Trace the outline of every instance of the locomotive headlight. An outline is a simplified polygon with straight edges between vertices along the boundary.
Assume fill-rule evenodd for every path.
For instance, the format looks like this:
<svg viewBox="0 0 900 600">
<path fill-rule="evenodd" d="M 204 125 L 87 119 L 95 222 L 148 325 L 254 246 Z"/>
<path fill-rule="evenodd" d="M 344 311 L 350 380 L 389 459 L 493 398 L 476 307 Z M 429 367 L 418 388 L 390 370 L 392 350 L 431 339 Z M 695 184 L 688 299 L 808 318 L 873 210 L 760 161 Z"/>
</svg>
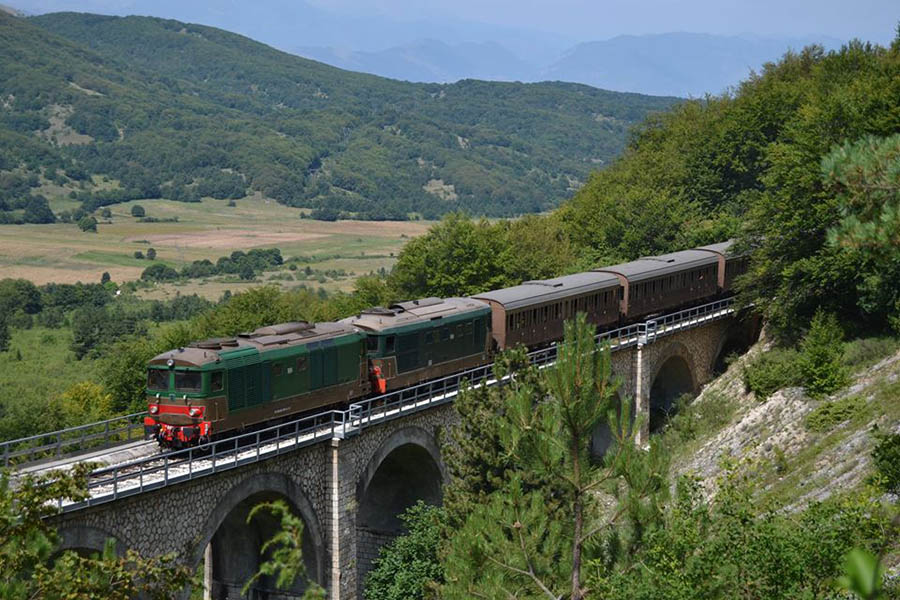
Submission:
<svg viewBox="0 0 900 600">
<path fill-rule="evenodd" d="M 171 359 L 168 359 L 166 363 L 169 368 L 170 366 L 170 368 L 174 366 L 174 359 L 170 358 Z"/>
<path fill-rule="evenodd" d="M 156 405 L 149 405 L 148 410 L 149 413 L 154 415 L 158 413 L 160 408 Z"/>
<path fill-rule="evenodd" d="M 198 407 L 194 407 L 189 410 L 189 416 L 192 417 L 199 417 L 202 413 L 202 409 Z"/>
</svg>

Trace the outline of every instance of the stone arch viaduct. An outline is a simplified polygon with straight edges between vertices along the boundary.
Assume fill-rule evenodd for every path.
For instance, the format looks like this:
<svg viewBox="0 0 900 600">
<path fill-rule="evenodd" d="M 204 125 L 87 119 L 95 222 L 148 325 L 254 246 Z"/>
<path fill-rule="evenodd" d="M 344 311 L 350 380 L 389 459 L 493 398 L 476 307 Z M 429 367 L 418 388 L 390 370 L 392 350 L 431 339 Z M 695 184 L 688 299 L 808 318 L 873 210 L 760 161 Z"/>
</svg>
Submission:
<svg viewBox="0 0 900 600">
<path fill-rule="evenodd" d="M 239 598 L 242 585 L 258 569 L 260 545 L 275 531 L 275 523 L 264 518 L 246 525 L 249 509 L 259 501 L 282 499 L 305 521 L 304 558 L 308 576 L 327 588 L 330 600 L 362 599 L 362 583 L 380 547 L 402 531 L 397 515 L 418 500 L 439 504 L 442 486 L 447 477 L 438 445 L 442 430 L 453 425 L 456 418 L 451 402 L 444 402 L 367 427 L 354 435 L 340 435 L 245 465 L 66 512 L 56 517 L 64 548 L 99 551 L 107 538 L 114 538 L 120 551 L 130 547 L 148 556 L 176 553 L 180 561 L 195 568 L 204 563 L 207 599 Z M 643 439 L 658 427 L 681 394 L 694 394 L 711 379 L 724 353 L 748 345 L 759 332 L 754 320 L 739 320 L 730 312 L 707 322 L 620 348 L 612 354 L 613 372 L 622 379 L 621 397 L 635 399 L 635 413 L 645 416 Z M 302 582 L 288 591 L 275 591 L 273 583 L 262 578 L 253 597 L 296 598 L 304 591 Z M 603 432 L 597 432 L 593 445 L 601 453 L 605 442 Z"/>
</svg>

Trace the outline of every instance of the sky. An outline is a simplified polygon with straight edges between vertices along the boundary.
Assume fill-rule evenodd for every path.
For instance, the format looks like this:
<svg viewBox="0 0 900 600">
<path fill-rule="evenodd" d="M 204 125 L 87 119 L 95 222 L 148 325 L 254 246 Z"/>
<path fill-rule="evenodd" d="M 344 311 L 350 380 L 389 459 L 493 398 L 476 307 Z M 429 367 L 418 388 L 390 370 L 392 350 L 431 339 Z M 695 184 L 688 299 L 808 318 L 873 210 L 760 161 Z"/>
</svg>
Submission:
<svg viewBox="0 0 900 600">
<path fill-rule="evenodd" d="M 573 41 L 601 40 L 625 34 L 688 32 L 731 35 L 746 34 L 785 36 L 807 36 L 824 35 L 843 40 L 855 38 L 886 44 L 893 40 L 900 15 L 900 1 L 896 0 L 305 0 L 322 9 L 355 16 L 378 15 L 394 20 L 422 20 L 451 19 L 561 34 Z M 0 0 L 0 2 L 31 12 L 66 9 L 121 14 L 131 6 L 142 4 L 142 0 Z M 245 4 L 244 8 L 289 2 L 300 4 L 303 0 L 182 0 L 181 11 L 228 11 L 230 5 Z M 165 6 L 168 2 L 160 0 L 160 5 Z"/>
<path fill-rule="evenodd" d="M 385 14 L 395 18 L 424 19 L 445 16 L 468 20 L 568 34 L 583 39 L 604 39 L 623 34 L 640 34 L 678 31 L 733 35 L 746 34 L 803 36 L 820 34 L 842 39 L 858 38 L 884 44 L 893 40 L 900 15 L 900 2 L 896 0 L 589 0 L 310 0 L 322 8 L 354 14 Z"/>
</svg>

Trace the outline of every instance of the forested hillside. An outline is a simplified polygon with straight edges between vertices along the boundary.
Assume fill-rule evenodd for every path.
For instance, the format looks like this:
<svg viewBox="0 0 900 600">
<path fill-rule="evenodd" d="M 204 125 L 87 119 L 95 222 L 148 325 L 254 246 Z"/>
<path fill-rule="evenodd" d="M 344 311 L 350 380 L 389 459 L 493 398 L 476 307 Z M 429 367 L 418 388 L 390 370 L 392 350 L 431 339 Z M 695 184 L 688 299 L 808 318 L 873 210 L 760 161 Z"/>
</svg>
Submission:
<svg viewBox="0 0 900 600">
<path fill-rule="evenodd" d="M 613 159 L 623 148 L 627 128 L 651 112 L 669 107 L 677 100 L 608 92 L 580 85 L 552 83 L 531 85 L 466 81 L 451 85 L 417 85 L 348 72 L 274 50 L 238 35 L 207 27 L 144 17 L 118 18 L 61 12 L 28 20 L 0 14 L 0 90 L 0 171 L 10 171 L 1 182 L 8 221 L 48 220 L 43 202 L 29 200 L 29 191 L 47 181 L 74 188 L 87 209 L 128 199 L 161 197 L 190 202 L 204 196 L 235 199 L 255 190 L 288 205 L 351 212 L 364 218 L 406 218 L 412 211 L 429 218 L 460 209 L 493 217 L 549 210 L 573 192 L 594 168 Z M 99 186 L 92 175 L 107 176 L 109 185 Z"/>
<path fill-rule="evenodd" d="M 850 332 L 854 325 L 879 331 L 890 326 L 900 330 L 900 88 L 900 36 L 887 48 L 856 41 L 832 53 L 813 46 L 766 65 L 730 95 L 686 102 L 665 113 L 653 116 L 635 130 L 622 157 L 609 167 L 594 173 L 586 185 L 554 214 L 538 219 L 528 240 L 514 240 L 503 234 L 509 225 L 449 220 L 427 236 L 414 240 L 401 255 L 392 277 L 402 296 L 469 293 L 530 278 L 580 270 L 738 237 L 744 250 L 753 251 L 751 273 L 740 282 L 743 302 L 757 304 L 781 339 L 792 340 L 803 331 L 818 308 L 837 315 Z M 554 248 L 554 252 L 521 253 L 523 241 L 533 248 Z M 454 241 L 476 239 L 479 245 Z"/>
</svg>

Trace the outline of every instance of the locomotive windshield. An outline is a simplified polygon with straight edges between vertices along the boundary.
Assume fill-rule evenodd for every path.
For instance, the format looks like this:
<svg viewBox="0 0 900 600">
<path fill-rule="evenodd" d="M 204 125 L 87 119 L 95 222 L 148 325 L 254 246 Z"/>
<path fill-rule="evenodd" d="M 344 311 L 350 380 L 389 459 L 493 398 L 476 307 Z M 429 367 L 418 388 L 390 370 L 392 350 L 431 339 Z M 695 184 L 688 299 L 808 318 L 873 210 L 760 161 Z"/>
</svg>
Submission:
<svg viewBox="0 0 900 600">
<path fill-rule="evenodd" d="M 192 371 L 175 371 L 175 387 L 176 391 L 189 392 L 198 392 L 202 390 L 202 381 L 200 372 Z"/>
<path fill-rule="evenodd" d="M 149 369 L 148 371 L 147 388 L 151 390 L 160 391 L 167 391 L 169 387 L 169 374 L 168 370 L 156 369 Z"/>
</svg>

